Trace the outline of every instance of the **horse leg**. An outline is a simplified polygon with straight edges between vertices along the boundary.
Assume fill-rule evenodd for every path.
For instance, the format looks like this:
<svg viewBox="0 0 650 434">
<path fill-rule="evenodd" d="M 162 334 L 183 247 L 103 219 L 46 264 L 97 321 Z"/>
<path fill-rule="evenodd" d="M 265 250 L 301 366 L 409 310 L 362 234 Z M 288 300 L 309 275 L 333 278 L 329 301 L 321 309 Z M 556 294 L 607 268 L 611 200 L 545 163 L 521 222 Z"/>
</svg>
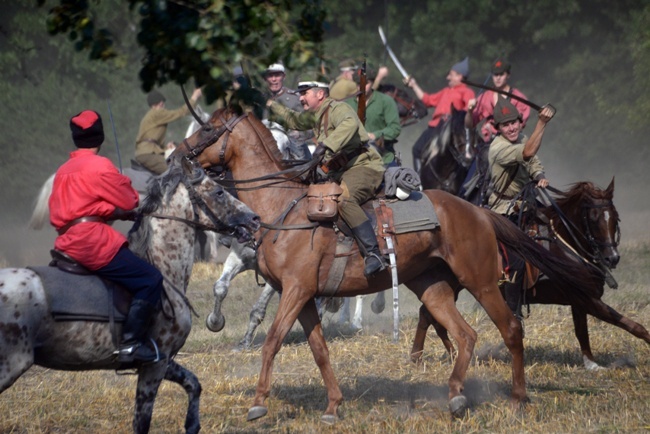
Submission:
<svg viewBox="0 0 650 434">
<path fill-rule="evenodd" d="M 309 294 L 308 292 L 297 287 L 293 287 L 283 282 L 283 291 L 274 320 L 267 334 L 262 350 L 262 360 L 259 377 L 253 404 L 248 413 L 247 420 L 251 421 L 267 415 L 268 410 L 265 405 L 265 401 L 268 397 L 270 392 L 272 371 L 274 359 L 281 347 L 284 339 L 288 333 L 306 304 L 310 304 L 315 311 L 315 303 L 312 298 L 313 294 Z M 295 283 L 299 285 L 300 281 Z"/>
<path fill-rule="evenodd" d="M 601 320 L 616 326 L 626 331 L 650 344 L 650 334 L 647 329 L 640 324 L 630 319 L 619 313 L 614 309 L 599 299 L 592 298 L 591 302 L 582 306 L 585 312 Z M 586 356 L 583 344 L 578 335 L 578 330 L 576 325 L 576 335 L 583 351 L 583 362 Z M 588 350 L 589 348 L 589 342 L 585 317 L 585 333 Z M 593 369 L 593 367 L 588 366 L 585 360 L 585 367 L 588 369 Z M 591 360 L 594 364 L 593 356 L 589 350 L 589 355 L 591 355 Z M 574 325 L 575 323 L 575 314 L 574 316 Z"/>
<path fill-rule="evenodd" d="M 164 360 L 160 362 L 144 366 L 139 369 L 135 400 L 135 406 L 133 424 L 133 429 L 134 433 L 149 433 L 153 408 L 158 389 L 162 380 L 165 376 L 165 371 L 168 365 Z"/>
<path fill-rule="evenodd" d="M 589 337 L 587 315 L 585 311 L 574 306 L 571 306 L 571 309 L 574 326 L 574 331 L 582 352 L 584 365 L 587 370 L 594 370 L 603 369 L 603 367 L 597 364 L 591 350 Z"/>
<path fill-rule="evenodd" d="M 384 311 L 385 307 L 385 294 L 387 290 L 386 291 L 382 291 L 377 293 L 374 299 L 371 304 L 371 308 L 373 312 L 373 313 L 378 314 L 382 313 Z"/>
<path fill-rule="evenodd" d="M 438 336 L 441 340 L 449 356 L 452 361 L 455 351 L 453 344 L 449 338 L 447 330 L 436 321 L 431 315 L 427 309 L 426 306 L 422 305 L 419 311 L 419 318 L 411 351 L 410 356 L 413 363 L 419 364 L 422 359 L 423 350 L 429 325 L 433 326 Z"/>
<path fill-rule="evenodd" d="M 241 247 L 241 245 L 236 245 L 234 241 L 230 252 L 225 262 L 221 276 L 214 285 L 213 290 L 215 298 L 214 306 L 213 310 L 206 319 L 206 327 L 213 332 L 218 332 L 222 330 L 225 325 L 225 318 L 221 311 L 222 303 L 228 293 L 228 289 L 231 281 L 236 275 L 249 268 L 249 265 L 245 262 L 248 258 L 244 256 L 249 253 L 245 250 L 241 248 L 237 249 L 237 246 Z M 256 254 L 251 248 L 246 248 L 249 250 Z"/>
<path fill-rule="evenodd" d="M 321 373 L 328 395 L 328 405 L 326 410 L 321 419 L 323 422 L 331 424 L 338 420 L 338 408 L 343 400 L 343 396 L 336 379 L 329 358 L 329 352 L 323 335 L 321 323 L 313 300 L 309 300 L 301 312 L 298 317 L 307 338 L 316 363 Z"/>
<path fill-rule="evenodd" d="M 186 433 L 198 433 L 200 430 L 199 405 L 200 397 L 202 390 L 199 380 L 192 372 L 172 360 L 169 364 L 165 373 L 164 379 L 178 384 L 186 391 L 188 398 L 188 404 L 185 422 Z"/>
<path fill-rule="evenodd" d="M 467 288 L 481 305 L 498 329 L 512 357 L 512 376 L 513 386 L 511 396 L 513 403 L 518 404 L 529 402 L 526 393 L 524 363 L 523 330 L 521 322 L 516 318 L 508 307 L 495 281 L 490 283 L 485 287 L 478 286 L 471 289 L 468 285 Z"/>
<path fill-rule="evenodd" d="M 350 318 L 350 308 L 351 298 L 349 297 L 344 297 L 342 300 L 342 304 L 341 304 L 338 322 L 339 325 L 343 325 L 349 322 Z"/>
<path fill-rule="evenodd" d="M 268 305 L 272 297 L 276 291 L 271 285 L 267 283 L 264 288 L 259 298 L 253 307 L 250 314 L 248 327 L 244 338 L 239 342 L 235 348 L 235 351 L 242 351 L 251 347 L 255 330 L 261 323 L 264 320 Z"/>
<path fill-rule="evenodd" d="M 359 331 L 363 329 L 362 321 L 363 313 L 363 301 L 366 295 L 360 295 L 356 297 L 355 312 L 353 318 L 352 324 L 355 329 L 359 330 Z"/>
<path fill-rule="evenodd" d="M 458 344 L 458 354 L 449 381 L 449 408 L 454 417 L 463 417 L 468 409 L 467 398 L 462 394 L 467 370 L 469 366 L 477 337 L 476 333 L 462 317 L 455 304 L 454 291 L 449 280 L 454 278 L 444 271 L 421 275 L 411 281 L 407 282 L 407 286 L 417 295 L 430 313 L 439 323 L 449 331 Z"/>
</svg>

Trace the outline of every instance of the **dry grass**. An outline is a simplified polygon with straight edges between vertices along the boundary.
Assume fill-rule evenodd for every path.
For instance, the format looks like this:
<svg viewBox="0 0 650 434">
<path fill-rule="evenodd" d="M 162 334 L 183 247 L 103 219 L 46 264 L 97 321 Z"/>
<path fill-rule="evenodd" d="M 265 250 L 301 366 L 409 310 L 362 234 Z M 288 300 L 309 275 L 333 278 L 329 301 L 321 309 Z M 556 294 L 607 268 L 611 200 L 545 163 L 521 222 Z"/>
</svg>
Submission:
<svg viewBox="0 0 650 434">
<path fill-rule="evenodd" d="M 202 324 L 212 304 L 211 287 L 221 267 L 197 263 L 190 286 L 190 298 L 201 315 L 177 360 L 197 374 L 203 386 L 201 412 L 203 432 L 245 433 L 254 432 L 291 433 L 495 433 L 510 432 L 533 433 L 616 432 L 633 433 L 650 431 L 650 346 L 616 327 L 589 319 L 592 347 L 600 364 L 614 367 L 599 371 L 584 370 L 568 307 L 532 306 L 532 316 L 526 323 L 526 377 L 531 404 L 522 411 L 511 409 L 508 399 L 511 383 L 509 354 L 495 350 L 502 341 L 490 319 L 465 295 L 459 304 L 468 322 L 479 334 L 476 357 L 467 375 L 466 393 L 473 406 L 467 419 L 452 421 L 447 410 L 447 379 L 452 369 L 434 332 L 430 332 L 422 366 L 411 365 L 408 356 L 416 321 L 417 301 L 406 289 L 401 292 L 400 342 L 392 343 L 392 312 L 386 311 L 377 317 L 366 308 L 368 328 L 360 334 L 334 324 L 338 316 L 327 315 L 324 321 L 332 364 L 346 400 L 342 407 L 344 419 L 334 426 L 323 425 L 319 419 L 326 406 L 326 391 L 300 328 L 295 326 L 275 362 L 268 416 L 252 423 L 245 421 L 260 370 L 260 347 L 277 304 L 277 297 L 272 300 L 270 310 L 255 339 L 256 349 L 241 354 L 230 351 L 243 334 L 248 318 L 248 309 L 259 294 L 252 272 L 237 278 L 224 307 L 228 319 L 224 332 L 212 335 Z M 135 378 L 108 372 L 57 372 L 34 367 L 0 396 L 0 433 L 131 432 Z M 650 243 L 625 245 L 622 262 L 615 273 L 621 289 L 606 292 L 605 301 L 646 327 L 650 326 Z M 183 433 L 186 398 L 181 387 L 164 382 L 158 394 L 152 425 L 153 433 Z"/>
</svg>

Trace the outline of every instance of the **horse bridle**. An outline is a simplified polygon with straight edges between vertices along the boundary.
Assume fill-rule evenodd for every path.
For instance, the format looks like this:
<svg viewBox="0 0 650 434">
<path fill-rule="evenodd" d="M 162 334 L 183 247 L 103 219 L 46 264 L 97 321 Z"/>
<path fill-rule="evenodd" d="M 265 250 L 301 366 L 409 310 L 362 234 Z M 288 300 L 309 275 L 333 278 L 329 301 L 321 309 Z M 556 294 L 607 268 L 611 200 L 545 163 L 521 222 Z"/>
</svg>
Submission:
<svg viewBox="0 0 650 434">
<path fill-rule="evenodd" d="M 585 229 L 585 236 L 588 242 L 594 251 L 600 252 L 600 248 L 609 247 L 616 249 L 620 242 L 621 235 L 620 226 L 616 222 L 616 234 L 614 240 L 611 242 L 603 242 L 598 240 L 593 236 L 589 222 L 589 210 L 594 209 L 600 209 L 604 208 L 609 209 L 612 215 L 616 215 L 613 211 L 614 208 L 613 201 L 608 199 L 601 199 L 601 203 L 586 204 L 582 206 L 583 210 L 582 216 Z"/>
<path fill-rule="evenodd" d="M 202 198 L 196 191 L 194 185 L 200 183 L 206 175 L 204 171 L 195 169 L 194 172 L 201 174 L 190 179 L 186 175 L 182 179 L 182 184 L 186 187 L 193 210 L 194 215 L 193 220 L 186 219 L 181 217 L 163 215 L 159 214 L 148 214 L 149 217 L 161 219 L 172 220 L 182 222 L 197 229 L 205 231 L 211 231 L 223 233 L 230 235 L 235 235 L 236 229 L 222 223 Z M 199 210 L 204 212 L 213 225 L 204 224 L 199 222 Z M 138 227 L 135 224 L 134 228 Z"/>
</svg>

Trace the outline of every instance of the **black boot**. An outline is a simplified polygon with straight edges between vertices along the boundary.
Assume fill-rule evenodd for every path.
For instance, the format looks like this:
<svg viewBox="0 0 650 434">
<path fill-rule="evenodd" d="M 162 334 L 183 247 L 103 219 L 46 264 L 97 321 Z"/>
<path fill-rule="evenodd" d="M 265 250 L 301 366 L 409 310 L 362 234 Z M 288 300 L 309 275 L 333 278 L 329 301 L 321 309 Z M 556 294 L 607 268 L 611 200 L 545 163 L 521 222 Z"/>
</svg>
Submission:
<svg viewBox="0 0 650 434">
<path fill-rule="evenodd" d="M 134 299 L 132 302 L 126 319 L 123 325 L 122 332 L 122 339 L 118 351 L 118 361 L 121 363 L 136 363 L 140 364 L 145 363 L 155 363 L 166 357 L 165 355 L 159 352 L 157 347 L 153 341 L 147 338 L 147 334 L 151 319 L 155 311 L 155 306 L 143 300 Z"/>
<path fill-rule="evenodd" d="M 504 289 L 506 302 L 508 306 L 512 311 L 517 319 L 521 321 L 523 318 L 521 302 L 520 303 L 522 289 L 520 283 L 515 281 L 514 283 L 506 282 L 504 285 Z"/>
<path fill-rule="evenodd" d="M 352 229 L 361 253 L 364 258 L 365 265 L 364 272 L 365 277 L 369 277 L 386 268 L 386 263 L 379 250 L 377 239 L 374 230 L 370 221 L 367 221 L 362 224 Z"/>
</svg>

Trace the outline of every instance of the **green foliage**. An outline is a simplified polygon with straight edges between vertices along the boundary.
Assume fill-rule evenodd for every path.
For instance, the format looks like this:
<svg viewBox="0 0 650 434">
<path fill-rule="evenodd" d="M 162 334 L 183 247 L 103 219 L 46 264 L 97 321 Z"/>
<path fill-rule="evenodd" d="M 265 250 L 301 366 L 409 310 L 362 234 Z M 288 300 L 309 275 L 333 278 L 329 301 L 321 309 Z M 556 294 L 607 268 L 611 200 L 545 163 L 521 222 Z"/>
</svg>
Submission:
<svg viewBox="0 0 650 434">
<path fill-rule="evenodd" d="M 203 88 L 209 103 L 225 95 L 232 81 L 232 71 L 235 66 L 245 65 L 248 70 L 259 71 L 273 62 L 282 61 L 290 69 L 300 69 L 319 59 L 324 13 L 318 0 L 268 0 L 264 1 L 244 0 L 190 0 L 181 2 L 150 0 L 129 0 L 128 4 L 138 17 L 137 42 L 145 51 L 139 76 L 144 90 L 149 91 L 155 86 L 170 82 L 182 84 L 192 81 Z M 77 50 L 87 50 L 91 59 L 112 59 L 122 52 L 113 46 L 114 32 L 107 28 L 96 29 L 96 22 L 109 23 L 103 16 L 96 18 L 90 13 L 99 7 L 84 1 L 59 0 L 58 5 L 50 10 L 48 21 L 48 31 L 53 34 L 60 33 L 69 35 Z"/>
</svg>

